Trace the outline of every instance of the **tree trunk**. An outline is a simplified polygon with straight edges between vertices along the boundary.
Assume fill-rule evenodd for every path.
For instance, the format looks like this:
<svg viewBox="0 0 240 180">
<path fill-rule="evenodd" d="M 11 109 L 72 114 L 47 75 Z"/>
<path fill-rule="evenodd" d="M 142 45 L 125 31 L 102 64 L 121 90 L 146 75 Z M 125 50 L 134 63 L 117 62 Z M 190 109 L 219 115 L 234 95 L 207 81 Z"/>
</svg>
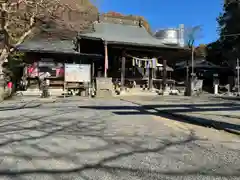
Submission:
<svg viewBox="0 0 240 180">
<path fill-rule="evenodd" d="M 0 79 L 0 101 L 1 103 L 4 99 L 5 90 L 4 89 L 4 84 L 3 86 L 4 82 Z"/>
<path fill-rule="evenodd" d="M 4 100 L 5 91 L 4 88 L 4 80 L 3 75 L 0 75 L 0 102 Z M 1 67 L 0 69 L 2 69 Z"/>
<path fill-rule="evenodd" d="M 2 66 L 4 62 L 7 58 L 9 54 L 9 53 L 5 47 L 2 51 L 1 55 L 0 56 L 0 102 L 5 98 L 4 95 L 5 97 L 4 83 L 5 79 L 4 81 L 3 68 Z"/>
</svg>

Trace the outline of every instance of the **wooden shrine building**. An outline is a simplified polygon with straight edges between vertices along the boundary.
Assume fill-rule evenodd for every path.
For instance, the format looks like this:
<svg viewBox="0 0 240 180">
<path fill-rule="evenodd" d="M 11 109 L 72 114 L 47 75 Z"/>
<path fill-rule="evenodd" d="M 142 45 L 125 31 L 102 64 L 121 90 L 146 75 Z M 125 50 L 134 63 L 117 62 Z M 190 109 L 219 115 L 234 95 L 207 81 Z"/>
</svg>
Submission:
<svg viewBox="0 0 240 180">
<path fill-rule="evenodd" d="M 190 58 L 189 50 L 178 46 L 172 46 L 164 44 L 161 40 L 154 37 L 144 28 L 141 21 L 121 22 L 116 23 L 107 21 L 106 18 L 93 23 L 93 32 L 89 33 L 79 34 L 77 38 L 77 48 L 80 53 L 95 54 L 100 54 L 105 57 L 100 61 L 96 61 L 94 73 L 97 78 L 101 77 L 102 78 L 109 79 L 108 82 L 112 82 L 113 84 L 120 83 L 122 88 L 130 85 L 134 86 L 138 85 L 143 86 L 147 84 L 148 88 L 152 88 L 154 81 L 159 81 L 160 84 L 165 86 L 168 80 L 167 73 L 168 69 L 167 66 L 170 66 L 180 59 Z M 162 68 L 157 68 L 161 71 L 160 76 L 156 77 L 156 68 L 159 64 L 163 66 Z"/>
<path fill-rule="evenodd" d="M 36 68 L 38 72 L 34 73 L 24 72 L 27 77 L 28 87 L 37 82 L 35 77 L 39 76 L 44 71 L 50 72 L 50 86 L 53 87 L 57 86 L 64 87 L 64 72 L 61 70 L 65 64 L 91 64 L 91 69 L 92 84 L 95 90 L 107 90 L 113 92 L 113 87 L 121 87 L 122 90 L 126 87 L 139 87 L 145 89 L 149 89 L 156 88 L 164 90 L 167 85 L 175 84 L 172 76 L 173 70 L 171 66 L 182 59 L 190 59 L 190 50 L 178 46 L 164 44 L 162 40 L 155 38 L 143 25 L 142 20 L 136 20 L 120 19 L 112 21 L 110 17 L 99 16 L 98 20 L 92 24 L 91 32 L 83 33 L 79 33 L 75 40 L 71 39 L 66 40 L 41 38 L 34 38 L 19 45 L 16 49 L 25 53 L 25 64 L 29 65 L 29 70 Z"/>
<path fill-rule="evenodd" d="M 15 48 L 18 50 L 25 53 L 24 60 L 24 65 L 22 68 L 22 73 L 21 75 L 25 85 L 24 90 L 29 89 L 34 89 L 36 90 L 40 88 L 39 82 L 39 78 L 42 74 L 46 72 L 50 73 L 50 77 L 47 78 L 50 80 L 50 88 L 53 90 L 60 90 L 60 92 L 64 90 L 64 86 L 75 89 L 84 89 L 83 84 L 73 83 L 65 84 L 64 69 L 65 64 L 93 64 L 93 62 L 103 58 L 101 55 L 92 53 L 91 54 L 81 53 L 75 49 L 75 46 L 72 40 L 50 39 L 44 38 L 46 39 L 40 38 L 34 38 L 24 42 Z"/>
</svg>

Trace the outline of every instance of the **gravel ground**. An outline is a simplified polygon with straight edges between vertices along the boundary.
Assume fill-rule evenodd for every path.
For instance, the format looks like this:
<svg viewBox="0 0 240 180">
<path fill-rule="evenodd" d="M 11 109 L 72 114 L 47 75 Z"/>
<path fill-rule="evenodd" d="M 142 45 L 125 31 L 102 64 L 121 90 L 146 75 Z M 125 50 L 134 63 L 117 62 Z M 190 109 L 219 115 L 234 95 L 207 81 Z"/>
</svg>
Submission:
<svg viewBox="0 0 240 180">
<path fill-rule="evenodd" d="M 122 98 L 127 101 L 136 103 L 137 105 L 141 104 L 143 108 L 147 109 L 152 110 L 151 114 L 155 114 L 159 115 L 160 114 L 163 116 L 167 114 L 177 115 L 178 118 L 180 118 L 191 121 L 193 123 L 202 123 L 211 127 L 213 127 L 231 132 L 240 135 L 240 100 L 234 100 L 231 98 L 226 99 L 218 98 L 212 96 L 198 97 L 191 97 L 169 96 L 164 97 L 160 96 L 154 97 L 140 97 Z"/>
<path fill-rule="evenodd" d="M 149 114 L 132 103 L 115 99 L 72 99 L 68 98 L 52 102 L 44 103 L 39 101 L 31 100 L 20 103 L 16 100 L 7 102 L 0 105 L 0 179 L 35 180 L 53 180 L 57 179 L 72 180 L 76 179 L 89 180 L 125 180 L 130 179 L 135 180 L 158 179 L 162 180 L 181 179 L 188 180 L 211 179 L 240 179 L 240 138 L 223 132 L 201 127 L 179 123 L 160 116 Z"/>
</svg>

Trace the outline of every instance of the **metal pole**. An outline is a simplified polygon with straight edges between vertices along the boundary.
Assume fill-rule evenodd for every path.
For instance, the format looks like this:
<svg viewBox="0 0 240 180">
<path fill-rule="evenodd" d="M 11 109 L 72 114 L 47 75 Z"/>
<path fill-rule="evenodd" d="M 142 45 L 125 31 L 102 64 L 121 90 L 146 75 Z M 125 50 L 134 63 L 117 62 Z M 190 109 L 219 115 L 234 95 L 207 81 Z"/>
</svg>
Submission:
<svg viewBox="0 0 240 180">
<path fill-rule="evenodd" d="M 187 59 L 186 64 L 186 77 L 185 90 L 185 96 L 190 96 L 190 95 L 189 91 L 190 93 L 189 86 L 189 62 Z"/>
<path fill-rule="evenodd" d="M 194 86 L 193 88 L 193 80 L 195 75 L 194 72 L 194 47 L 192 44 L 192 49 L 191 47 L 192 51 L 191 58 L 192 63 L 191 61 L 192 68 L 191 77 L 190 86 L 190 90 L 191 94 L 192 94 Z"/>
<path fill-rule="evenodd" d="M 237 83 L 238 91 L 238 95 L 240 95 L 240 71 L 239 62 L 239 58 L 237 58 Z"/>
<path fill-rule="evenodd" d="M 192 46 L 192 50 L 191 59 L 192 63 L 191 61 L 192 67 L 192 78 L 193 80 L 194 72 L 194 46 Z"/>
<path fill-rule="evenodd" d="M 166 90 L 167 80 L 167 60 L 164 59 L 163 62 L 163 94 Z"/>
<path fill-rule="evenodd" d="M 125 81 L 125 69 L 126 63 L 126 59 L 123 55 L 122 59 L 121 70 L 121 91 L 125 90 L 124 89 Z"/>
</svg>

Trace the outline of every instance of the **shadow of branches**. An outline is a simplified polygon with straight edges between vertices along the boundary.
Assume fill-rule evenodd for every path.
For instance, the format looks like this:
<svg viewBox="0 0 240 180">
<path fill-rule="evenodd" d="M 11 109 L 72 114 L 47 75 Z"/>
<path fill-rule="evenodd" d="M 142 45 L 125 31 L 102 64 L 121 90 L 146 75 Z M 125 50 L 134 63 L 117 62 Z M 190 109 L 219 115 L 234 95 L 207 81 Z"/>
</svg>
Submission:
<svg viewBox="0 0 240 180">
<path fill-rule="evenodd" d="M 80 106 L 80 108 L 87 108 L 99 110 L 109 110 L 113 111 L 116 115 L 142 115 L 146 114 L 164 117 L 170 119 L 174 121 L 178 121 L 205 127 L 209 127 L 214 128 L 219 130 L 223 130 L 233 134 L 240 135 L 240 124 L 235 124 L 231 122 L 227 122 L 227 120 L 221 121 L 220 119 L 206 118 L 208 116 L 206 115 L 198 117 L 190 113 L 207 112 L 216 112 L 216 116 L 218 116 L 218 112 L 223 111 L 229 111 L 227 112 L 236 111 L 240 111 L 240 104 L 228 103 L 222 103 L 200 104 L 170 104 L 144 105 L 135 103 L 134 102 L 135 106 L 101 106 L 97 107 L 97 106 L 92 107 L 90 106 Z M 236 118 L 236 116 L 232 116 L 222 115 L 222 117 L 229 118 Z M 150 111 L 154 109 L 154 112 Z"/>
<path fill-rule="evenodd" d="M 41 106 L 41 104 L 38 104 L 30 105 L 30 103 L 24 103 L 23 105 L 19 106 L 15 106 L 15 105 L 8 107 L 0 107 L 0 111 L 8 111 L 15 110 L 26 109 L 37 108 Z"/>
<path fill-rule="evenodd" d="M 48 107 L 49 112 L 43 107 L 39 107 L 34 110 L 30 109 L 24 114 L 17 116 L 10 116 L 6 119 L 0 119 L 0 132 L 1 136 L 0 147 L 0 157 L 2 168 L 0 168 L 0 176 L 3 177 L 7 176 L 12 177 L 35 175 L 46 175 L 57 178 L 61 174 L 71 179 L 71 174 L 76 174 L 83 179 L 95 179 L 91 176 L 100 176 L 99 171 L 103 172 L 107 174 L 123 176 L 130 173 L 129 178 L 133 176 L 145 179 L 151 176 L 154 179 L 164 176 L 174 177 L 179 176 L 183 177 L 192 175 L 196 176 L 198 175 L 214 177 L 220 176 L 225 177 L 235 177 L 240 176 L 240 172 L 229 173 L 222 171 L 215 172 L 208 169 L 203 165 L 197 166 L 197 162 L 188 162 L 179 169 L 171 168 L 162 168 L 161 164 L 165 157 L 174 159 L 173 166 L 184 160 L 177 157 L 170 157 L 174 154 L 181 155 L 183 148 L 199 139 L 193 133 L 181 137 L 165 136 L 159 134 L 155 135 L 144 133 L 134 133 L 138 127 L 133 126 L 130 121 L 128 121 L 133 128 L 128 132 L 118 132 L 113 128 L 125 129 L 119 125 L 113 127 L 114 121 L 122 121 L 114 119 L 116 115 L 111 112 L 106 113 L 101 110 L 113 110 L 118 107 L 107 108 L 98 106 L 92 106 L 92 110 L 88 108 L 56 108 Z M 150 165 L 144 165 L 146 157 L 150 157 L 155 156 L 149 161 Z M 161 163 L 155 168 L 149 168 L 154 161 Z M 131 108 L 120 106 L 121 109 L 129 110 Z M 130 107 L 138 109 L 143 114 L 143 110 L 136 107 Z M 171 148 L 175 149 L 174 152 L 170 151 Z M 194 168 L 187 168 L 191 165 Z"/>
</svg>

